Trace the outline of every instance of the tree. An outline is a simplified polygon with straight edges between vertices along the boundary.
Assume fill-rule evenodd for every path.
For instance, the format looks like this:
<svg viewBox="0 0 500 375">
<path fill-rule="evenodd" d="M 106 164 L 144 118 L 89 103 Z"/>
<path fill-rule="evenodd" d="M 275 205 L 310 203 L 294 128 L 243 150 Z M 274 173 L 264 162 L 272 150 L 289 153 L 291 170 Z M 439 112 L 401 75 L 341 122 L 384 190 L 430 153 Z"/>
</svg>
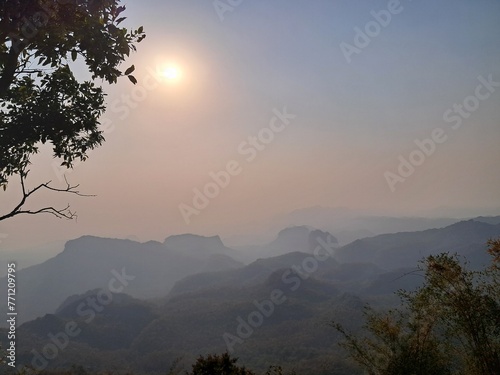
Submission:
<svg viewBox="0 0 500 375">
<path fill-rule="evenodd" d="M 286 375 L 284 371 L 281 366 L 277 366 L 273 365 L 269 367 L 265 374 L 266 375 Z M 288 375 L 297 375 L 295 371 L 291 371 L 293 372 L 289 372 Z"/>
<path fill-rule="evenodd" d="M 225 353 L 221 355 L 209 355 L 206 357 L 201 356 L 197 359 L 196 363 L 192 365 L 192 370 L 189 374 L 188 372 L 187 375 L 254 375 L 254 373 L 250 371 L 245 369 L 245 367 L 240 367 L 236 365 L 238 358 L 233 358 L 227 353 Z"/>
<path fill-rule="evenodd" d="M 67 207 L 63 209 L 48 207 L 33 211 L 23 209 L 24 204 L 35 193 L 44 189 L 81 195 L 77 190 L 78 185 L 73 186 L 66 182 L 66 188 L 54 188 L 49 181 L 29 190 L 24 186 L 31 157 L 38 152 L 40 144 L 51 143 L 54 156 L 63 160 L 61 165 L 71 169 L 76 160 L 86 161 L 88 151 L 100 146 L 104 139 L 99 119 L 104 111 L 104 93 L 101 87 L 96 86 L 93 80 L 100 79 L 112 84 L 121 76 L 127 76 L 135 85 L 136 79 L 131 74 L 134 70 L 134 65 L 122 72 L 119 67 L 145 36 L 143 27 L 130 31 L 120 25 L 126 18 L 121 16 L 126 6 L 120 6 L 120 0 L 5 0 L 0 3 L 0 186 L 5 190 L 11 177 L 18 176 L 21 182 L 22 200 L 9 212 L 0 216 L 2 220 L 21 214 L 50 213 L 58 217 L 73 218 L 74 214 Z M 72 63 L 78 59 L 84 60 L 92 80 L 78 82 L 71 69 Z"/>
<path fill-rule="evenodd" d="M 394 310 L 384 314 L 378 313 L 367 307 L 365 314 L 367 320 L 364 326 L 369 335 L 361 338 L 355 336 L 348 332 L 338 323 L 334 325 L 337 330 L 344 335 L 346 341 L 340 344 L 347 349 L 352 359 L 370 375 L 397 375 L 401 374 L 428 375 L 447 375 L 451 373 L 448 369 L 450 365 L 436 340 L 430 333 L 432 325 L 415 323 L 418 318 L 411 322 L 406 314 L 398 310 Z"/>
<path fill-rule="evenodd" d="M 493 240 L 488 243 L 492 262 L 490 266 L 481 271 L 467 270 L 467 262 L 462 262 L 460 257 L 456 255 L 443 254 L 427 257 L 423 263 L 424 284 L 414 292 L 400 291 L 404 309 L 380 313 L 367 309 L 367 321 L 365 327 L 370 335 L 359 338 L 346 331 L 338 322 L 333 326 L 346 338 L 342 344 L 348 351 L 351 357 L 370 374 L 376 375 L 403 374 L 455 374 L 492 375 L 500 373 L 500 285 L 499 281 L 500 261 L 500 240 Z"/>
</svg>

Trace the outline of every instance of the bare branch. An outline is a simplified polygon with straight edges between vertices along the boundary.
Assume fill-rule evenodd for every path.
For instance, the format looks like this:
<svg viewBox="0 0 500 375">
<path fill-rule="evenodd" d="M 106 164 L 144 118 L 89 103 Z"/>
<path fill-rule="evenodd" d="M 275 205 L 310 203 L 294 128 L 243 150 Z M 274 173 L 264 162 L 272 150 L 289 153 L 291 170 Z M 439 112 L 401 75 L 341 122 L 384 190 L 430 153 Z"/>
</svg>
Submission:
<svg viewBox="0 0 500 375">
<path fill-rule="evenodd" d="M 72 212 L 70 209 L 70 205 L 68 204 L 65 208 L 61 209 L 56 209 L 53 207 L 47 207 L 34 211 L 26 210 L 28 211 L 19 211 L 18 214 L 28 214 L 32 215 L 46 213 L 51 214 L 60 219 L 64 218 L 69 220 L 73 219 L 77 219 L 77 217 L 76 212 Z"/>
<path fill-rule="evenodd" d="M 20 173 L 21 183 L 22 197 L 20 201 L 12 211 L 0 217 L 0 221 L 22 214 L 28 214 L 30 215 L 46 213 L 51 214 L 60 219 L 69 219 L 67 220 L 77 219 L 76 213 L 70 210 L 70 206 L 69 204 L 65 207 L 61 209 L 57 209 L 53 207 L 47 207 L 36 210 L 24 210 L 22 209 L 29 197 L 38 191 L 44 189 L 55 192 L 62 192 L 84 197 L 91 197 L 95 195 L 88 195 L 80 193 L 77 189 L 80 185 L 70 185 L 65 175 L 66 188 L 56 188 L 50 185 L 52 181 L 40 184 L 31 190 L 26 190 L 25 182 L 25 178 L 28 172 L 23 171 Z"/>
</svg>

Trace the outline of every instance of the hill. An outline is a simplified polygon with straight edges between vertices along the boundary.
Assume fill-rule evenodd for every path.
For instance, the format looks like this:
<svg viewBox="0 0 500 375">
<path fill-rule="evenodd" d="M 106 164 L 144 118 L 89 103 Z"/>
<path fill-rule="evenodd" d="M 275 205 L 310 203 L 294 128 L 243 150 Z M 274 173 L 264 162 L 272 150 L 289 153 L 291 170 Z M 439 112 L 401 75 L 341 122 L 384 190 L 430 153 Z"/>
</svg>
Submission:
<svg viewBox="0 0 500 375">
<path fill-rule="evenodd" d="M 414 267 L 423 257 L 443 252 L 456 252 L 469 258 L 475 267 L 483 265 L 489 261 L 486 251 L 486 243 L 488 239 L 500 236 L 500 225 L 495 225 L 473 220 L 469 220 L 453 224 L 444 228 L 432 229 L 416 232 L 405 232 L 380 235 L 355 241 L 337 250 L 334 258 L 341 263 L 350 262 L 370 262 L 382 268 L 389 270 L 407 267 Z"/>
<path fill-rule="evenodd" d="M 126 293 L 139 298 L 161 297 L 168 293 L 175 282 L 188 275 L 199 272 L 235 268 L 244 265 L 229 257 L 230 249 L 211 238 L 196 236 L 184 240 L 182 249 L 171 248 L 161 243 L 152 241 L 144 243 L 118 239 L 110 239 L 87 236 L 67 242 L 63 252 L 41 264 L 17 271 L 18 289 L 23 291 L 17 295 L 17 309 L 23 313 L 18 316 L 21 323 L 54 311 L 68 296 L 88 291 L 97 288 L 108 288 L 110 282 L 115 279 L 117 274 L 128 279 L 125 286 Z M 6 277 L 0 280 L 1 294 L 6 293 Z M 188 247 L 194 251 L 184 253 L 184 247 Z"/>
</svg>

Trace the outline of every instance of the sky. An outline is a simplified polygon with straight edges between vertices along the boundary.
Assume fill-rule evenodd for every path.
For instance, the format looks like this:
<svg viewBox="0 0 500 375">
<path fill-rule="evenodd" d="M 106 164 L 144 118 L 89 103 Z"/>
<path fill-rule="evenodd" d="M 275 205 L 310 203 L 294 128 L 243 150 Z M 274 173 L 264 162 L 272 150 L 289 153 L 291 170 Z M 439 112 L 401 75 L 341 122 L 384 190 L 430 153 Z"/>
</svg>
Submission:
<svg viewBox="0 0 500 375">
<path fill-rule="evenodd" d="M 115 86 L 104 85 L 108 109 L 102 119 L 107 142 L 71 171 L 62 170 L 47 146 L 34 158 L 27 184 L 32 187 L 51 180 L 54 185 L 64 186 L 64 173 L 71 184 L 80 184 L 79 191 L 96 197 L 81 197 L 45 193 L 35 197 L 28 207 L 71 205 L 79 220 L 67 221 L 46 216 L 17 217 L 0 223 L 0 252 L 37 246 L 87 235 L 161 241 L 171 234 L 188 233 L 229 236 L 254 233 L 268 226 L 277 216 L 310 206 L 345 207 L 356 211 L 392 215 L 444 215 L 451 210 L 465 216 L 473 214 L 500 214 L 500 176 L 497 172 L 500 159 L 500 2 L 493 0 L 394 1 L 275 0 L 167 1 L 145 0 L 126 3 L 126 27 L 144 26 L 147 36 L 123 67 L 135 64 L 136 87 L 124 78 Z M 6 192 L 0 192 L 0 212 L 7 212 L 19 199 L 19 184 L 12 180 Z M 83 79 L 86 75 L 82 66 L 77 64 L 74 71 Z"/>
</svg>

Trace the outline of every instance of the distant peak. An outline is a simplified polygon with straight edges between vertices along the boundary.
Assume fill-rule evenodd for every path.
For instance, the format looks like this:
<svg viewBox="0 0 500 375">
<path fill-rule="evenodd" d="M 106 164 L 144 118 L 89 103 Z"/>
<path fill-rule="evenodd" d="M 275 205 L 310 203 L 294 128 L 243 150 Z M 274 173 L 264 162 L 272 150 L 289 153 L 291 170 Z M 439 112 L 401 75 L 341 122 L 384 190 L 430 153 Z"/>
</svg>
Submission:
<svg viewBox="0 0 500 375">
<path fill-rule="evenodd" d="M 116 244 L 121 243 L 119 244 L 127 243 L 132 244 L 137 242 L 126 239 L 110 238 L 100 237 L 89 235 L 85 235 L 80 237 L 66 242 L 63 253 L 75 249 L 82 249 L 97 248 L 111 243 Z"/>
<path fill-rule="evenodd" d="M 482 227 L 490 227 L 493 225 L 480 221 L 478 221 L 474 219 L 471 219 L 467 220 L 463 220 L 456 223 L 450 225 L 449 228 L 463 228 Z"/>
<path fill-rule="evenodd" d="M 311 229 L 307 226 L 303 225 L 301 226 L 293 226 L 282 229 L 278 234 L 278 237 L 296 234 L 308 234 Z"/>
<path fill-rule="evenodd" d="M 295 226 L 286 228 L 280 231 L 275 242 L 286 239 L 291 239 L 301 238 L 305 240 L 308 238 L 310 242 L 316 240 L 318 237 L 325 238 L 328 236 L 332 238 L 334 243 L 338 243 L 337 239 L 329 233 L 324 231 L 307 226 L 303 225 L 304 226 Z"/>
</svg>

